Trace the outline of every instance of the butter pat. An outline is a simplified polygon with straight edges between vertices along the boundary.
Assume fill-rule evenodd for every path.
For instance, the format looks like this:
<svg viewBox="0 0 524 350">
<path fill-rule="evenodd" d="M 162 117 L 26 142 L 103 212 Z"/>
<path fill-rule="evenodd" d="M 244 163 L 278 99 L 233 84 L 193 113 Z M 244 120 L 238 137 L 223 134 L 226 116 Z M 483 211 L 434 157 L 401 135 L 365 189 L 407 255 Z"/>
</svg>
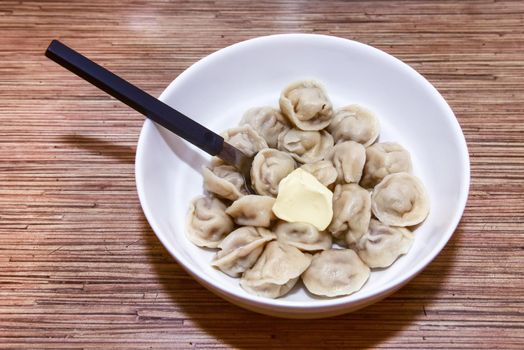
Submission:
<svg viewBox="0 0 524 350">
<path fill-rule="evenodd" d="M 333 217 L 332 202 L 333 193 L 326 187 L 319 182 L 314 176 L 299 167 L 279 182 L 278 194 L 272 210 L 277 217 L 288 222 L 303 222 L 311 224 L 321 231 L 326 229 Z"/>
</svg>

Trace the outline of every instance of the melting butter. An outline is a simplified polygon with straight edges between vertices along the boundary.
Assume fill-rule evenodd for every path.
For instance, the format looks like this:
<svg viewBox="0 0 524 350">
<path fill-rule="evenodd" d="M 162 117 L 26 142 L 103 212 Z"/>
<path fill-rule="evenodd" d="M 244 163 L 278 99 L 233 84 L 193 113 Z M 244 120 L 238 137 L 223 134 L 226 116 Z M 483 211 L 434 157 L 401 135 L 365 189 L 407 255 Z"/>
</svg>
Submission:
<svg viewBox="0 0 524 350">
<path fill-rule="evenodd" d="M 288 222 L 305 222 L 313 225 L 320 230 L 325 230 L 330 223 L 333 217 L 332 202 L 333 193 L 312 175 L 299 167 L 279 182 L 278 194 L 272 210 L 277 217 Z"/>
</svg>

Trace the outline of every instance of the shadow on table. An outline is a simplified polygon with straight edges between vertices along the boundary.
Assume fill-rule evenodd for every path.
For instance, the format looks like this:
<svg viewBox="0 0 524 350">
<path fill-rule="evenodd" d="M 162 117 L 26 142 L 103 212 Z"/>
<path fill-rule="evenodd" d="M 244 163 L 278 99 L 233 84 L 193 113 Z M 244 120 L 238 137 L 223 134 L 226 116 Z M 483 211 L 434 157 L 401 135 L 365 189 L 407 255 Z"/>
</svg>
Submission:
<svg viewBox="0 0 524 350">
<path fill-rule="evenodd" d="M 216 296 L 193 280 L 190 276 L 180 271 L 182 269 L 159 242 L 144 219 L 144 234 L 151 253 L 152 264 L 165 292 L 185 314 L 184 318 L 188 319 L 190 323 L 218 341 L 226 343 L 235 348 L 251 348 L 255 347 L 268 348 L 291 348 L 346 347 L 372 348 L 388 340 L 409 327 L 414 320 L 426 317 L 425 306 L 430 303 L 451 269 L 455 256 L 453 243 L 461 233 L 456 232 L 449 244 L 429 266 L 406 286 L 388 298 L 359 311 L 336 317 L 314 320 L 299 320 L 275 318 L 251 312 L 233 305 Z M 176 280 L 171 277 L 175 274 L 179 276 Z M 188 276 L 181 280 L 179 275 Z M 198 340 L 187 345 L 195 345 Z"/>
<path fill-rule="evenodd" d="M 124 146 L 115 143 L 115 140 L 107 139 L 107 140 L 99 137 L 82 135 L 62 135 L 62 141 L 66 143 L 88 151 L 96 155 L 99 155 L 108 158 L 110 158 L 120 163 L 134 164 L 135 158 L 135 146 Z"/>
</svg>

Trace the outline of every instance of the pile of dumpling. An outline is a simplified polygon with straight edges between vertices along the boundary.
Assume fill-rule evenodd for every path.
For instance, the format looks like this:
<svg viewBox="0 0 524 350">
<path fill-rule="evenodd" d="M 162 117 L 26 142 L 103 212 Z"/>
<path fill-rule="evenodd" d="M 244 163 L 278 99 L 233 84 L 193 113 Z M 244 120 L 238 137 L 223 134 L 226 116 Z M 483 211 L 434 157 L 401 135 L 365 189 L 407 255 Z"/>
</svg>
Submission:
<svg viewBox="0 0 524 350">
<path fill-rule="evenodd" d="M 369 278 L 370 269 L 388 267 L 400 256 L 408 252 L 413 242 L 413 233 L 407 228 L 420 223 L 427 217 L 429 210 L 428 196 L 421 181 L 411 174 L 412 166 L 409 153 L 399 144 L 390 142 L 376 143 L 380 128 L 378 120 L 371 111 L 358 105 L 350 105 L 334 111 L 323 86 L 315 81 L 306 80 L 293 83 L 282 91 L 279 101 L 280 109 L 261 107 L 247 110 L 238 127 L 228 130 L 222 135 L 226 141 L 254 158 L 251 171 L 252 184 L 258 195 L 250 195 L 246 190 L 243 177 L 231 166 L 215 157 L 203 171 L 205 195 L 192 201 L 187 220 L 187 236 L 196 246 L 219 249 L 211 264 L 231 277 L 240 277 L 240 285 L 247 292 L 271 298 L 280 297 L 292 289 L 300 277 L 308 291 L 316 295 L 331 297 L 351 294 L 359 290 Z M 279 187 L 279 182 L 298 167 L 308 172 L 333 192 L 333 218 L 326 230 L 320 231 L 313 225 L 303 222 L 286 222 L 278 219 L 272 210 Z"/>
</svg>

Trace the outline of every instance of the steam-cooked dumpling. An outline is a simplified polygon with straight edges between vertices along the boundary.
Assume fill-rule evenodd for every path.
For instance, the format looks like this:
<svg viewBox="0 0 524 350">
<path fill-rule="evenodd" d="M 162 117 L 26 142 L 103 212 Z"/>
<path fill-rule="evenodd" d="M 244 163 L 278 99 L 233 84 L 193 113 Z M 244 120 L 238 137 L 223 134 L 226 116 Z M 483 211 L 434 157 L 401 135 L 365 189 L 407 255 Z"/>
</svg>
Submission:
<svg viewBox="0 0 524 350">
<path fill-rule="evenodd" d="M 268 147 L 267 143 L 249 124 L 244 125 L 226 130 L 225 132 L 221 134 L 224 140 L 241 151 L 248 156 L 252 156 L 260 150 Z"/>
<path fill-rule="evenodd" d="M 220 158 L 216 156 L 212 156 L 211 159 L 210 163 L 209 168 L 212 169 L 215 167 L 223 165 L 228 165 L 225 161 Z"/>
<path fill-rule="evenodd" d="M 406 254 L 409 250 L 413 242 L 413 235 L 407 228 L 388 226 L 383 224 L 377 220 L 372 219 L 367 233 L 361 237 L 356 247 L 359 256 L 370 268 L 384 268 L 389 266 L 401 255 Z"/>
<path fill-rule="evenodd" d="M 276 218 L 272 210 L 275 200 L 273 197 L 257 195 L 247 195 L 242 197 L 241 197 L 232 203 L 230 207 L 227 208 L 225 212 L 233 218 L 236 224 L 241 225 L 263 227 L 269 227 L 272 220 Z"/>
<path fill-rule="evenodd" d="M 334 144 L 332 136 L 326 130 L 316 131 L 304 131 L 294 128 L 281 133 L 278 138 L 278 149 L 287 152 L 296 160 L 302 163 L 312 163 L 323 159 L 327 152 L 332 148 Z"/>
<path fill-rule="evenodd" d="M 301 166 L 302 169 L 308 172 L 314 176 L 322 184 L 327 187 L 334 183 L 338 177 L 338 173 L 332 162 L 324 160 L 313 163 L 308 163 Z"/>
<path fill-rule="evenodd" d="M 372 210 L 374 215 L 384 224 L 394 226 L 410 226 L 418 224 L 426 218 L 429 212 L 429 199 L 425 189 L 421 181 L 414 176 L 407 173 L 395 173 L 387 176 L 375 187 L 372 197 Z"/>
<path fill-rule="evenodd" d="M 335 238 L 344 239 L 348 245 L 355 244 L 367 231 L 371 216 L 371 196 L 369 192 L 356 184 L 340 184 L 335 187 L 333 199 L 333 218 L 328 228 Z"/>
<path fill-rule="evenodd" d="M 369 267 L 364 264 L 353 250 L 347 249 L 333 249 L 326 250 L 314 256 L 309 267 L 302 276 L 303 283 L 310 292 L 317 295 L 332 297 L 344 295 L 348 295 L 360 290 L 369 277 L 370 273 Z"/>
<path fill-rule="evenodd" d="M 187 225 L 186 231 L 186 235 L 191 242 L 197 246 L 213 248 L 217 247 L 224 237 L 232 231 L 234 226 L 232 219 L 225 213 L 226 205 L 216 198 L 202 196 L 194 199 L 191 204 L 188 212 L 186 221 Z"/>
<path fill-rule="evenodd" d="M 286 87 L 282 92 L 279 101 L 281 111 L 296 127 L 302 130 L 320 130 L 326 127 L 331 121 L 333 114 L 332 104 L 329 100 L 325 91 L 319 82 L 307 80 L 295 82 Z"/>
<path fill-rule="evenodd" d="M 401 145 L 392 142 L 376 143 L 366 149 L 366 162 L 364 166 L 363 176 L 360 185 L 366 188 L 372 188 L 382 180 L 386 176 L 393 173 L 404 172 L 411 172 L 412 168 L 410 154 Z"/>
<path fill-rule="evenodd" d="M 371 145 L 377 138 L 380 130 L 380 126 L 378 120 L 371 111 L 359 105 L 353 104 L 340 109 L 335 113 L 332 121 L 328 127 L 328 130 L 332 135 L 336 143 L 352 140 L 366 146 Z"/>
<path fill-rule="evenodd" d="M 366 154 L 364 146 L 354 141 L 345 141 L 334 146 L 326 155 L 326 159 L 332 162 L 336 169 L 338 174 L 337 178 L 337 182 L 358 183 L 361 178 L 364 165 L 366 158 Z"/>
<path fill-rule="evenodd" d="M 268 106 L 266 107 L 258 107 L 252 108 L 246 111 L 239 125 L 249 124 L 259 135 L 265 139 L 269 147 L 276 148 L 278 135 L 283 131 L 289 129 L 289 123 L 279 110 Z"/>
<path fill-rule="evenodd" d="M 266 242 L 273 240 L 276 237 L 270 231 L 263 228 L 257 228 L 248 226 L 239 228 L 229 234 L 218 246 L 221 250 L 217 254 L 212 264 L 231 277 L 238 277 L 245 271 L 253 266 L 260 255 Z"/>
<path fill-rule="evenodd" d="M 312 257 L 303 253 L 295 247 L 276 241 L 274 241 L 267 244 L 262 254 L 253 267 L 245 272 L 240 281 L 241 287 L 250 293 L 270 298 L 276 298 L 285 294 L 292 288 L 301 274 L 306 270 L 309 265 Z"/>
<path fill-rule="evenodd" d="M 296 165 L 292 157 L 288 154 L 274 149 L 266 148 L 257 153 L 253 161 L 251 171 L 251 181 L 257 193 L 264 195 L 276 197 L 278 190 L 278 186 L 281 180 L 294 170 Z"/>
<path fill-rule="evenodd" d="M 293 223 L 282 221 L 279 222 L 274 231 L 279 241 L 294 246 L 303 251 L 312 251 L 325 250 L 331 248 L 332 244 L 332 238 L 330 234 L 324 231 L 320 231 L 314 226 L 308 223 L 297 222 Z"/>
<path fill-rule="evenodd" d="M 227 165 L 219 165 L 210 169 L 204 166 L 202 170 L 204 181 L 204 188 L 208 191 L 214 193 L 219 196 L 233 201 L 246 194 L 245 181 L 241 174 L 237 171 L 235 167 Z"/>
</svg>

